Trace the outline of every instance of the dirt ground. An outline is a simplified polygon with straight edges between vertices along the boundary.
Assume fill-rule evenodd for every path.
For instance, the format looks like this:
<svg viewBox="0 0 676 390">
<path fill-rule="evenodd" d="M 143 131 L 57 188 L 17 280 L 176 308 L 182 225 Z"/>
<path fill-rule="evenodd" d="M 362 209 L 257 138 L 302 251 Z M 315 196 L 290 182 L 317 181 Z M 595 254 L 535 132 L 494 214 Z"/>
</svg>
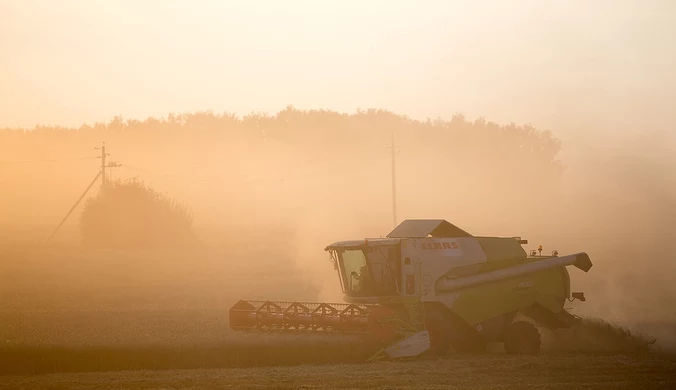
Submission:
<svg viewBox="0 0 676 390">
<path fill-rule="evenodd" d="M 229 273 L 227 280 L 215 279 L 219 259 L 191 265 L 191 273 L 186 274 L 181 256 L 166 259 L 161 273 L 150 272 L 151 264 L 129 260 L 122 263 L 118 254 L 98 255 L 96 263 L 83 251 L 37 256 L 14 252 L 17 260 L 3 262 L 0 292 L 0 389 L 120 389 L 363 388 L 389 389 L 404 388 L 495 388 L 510 389 L 533 388 L 676 388 L 676 356 L 637 348 L 625 333 L 607 329 L 604 323 L 592 323 L 576 332 L 557 336 L 543 334 L 543 354 L 538 357 L 513 357 L 494 351 L 482 356 L 452 355 L 443 359 L 393 363 L 363 363 L 374 351 L 373 346 L 353 340 L 331 341 L 320 338 L 297 340 L 293 337 L 261 336 L 251 338 L 227 329 L 227 308 L 239 297 L 261 287 L 248 285 L 243 275 L 257 270 L 241 270 Z M 281 267 L 265 285 L 274 290 L 260 293 L 277 297 L 279 286 L 295 272 Z M 292 296 L 303 295 L 304 291 L 292 290 L 286 293 Z M 673 325 L 667 324 L 664 328 L 673 335 Z"/>
<path fill-rule="evenodd" d="M 16 376 L 0 377 L 0 389 L 135 389 L 255 389 L 340 388 L 399 389 L 418 388 L 441 389 L 457 388 L 480 389 L 518 389 L 527 388 L 550 389 L 670 389 L 676 387 L 676 358 L 662 355 L 614 355 L 547 354 L 537 357 L 517 357 L 502 355 L 476 356 L 459 356 L 435 360 L 339 365 L 306 365 L 287 367 L 179 370 L 157 371 L 128 371 L 103 373 L 57 374 L 33 376 Z"/>
<path fill-rule="evenodd" d="M 363 341 L 266 335 L 251 337 L 229 331 L 227 309 L 240 298 L 317 299 L 317 290 L 310 287 L 293 261 L 262 261 L 270 255 L 268 248 L 259 249 L 258 262 L 244 262 L 234 269 L 223 262 L 230 249 L 214 248 L 197 253 L 124 254 L 65 247 L 58 250 L 27 249 L 19 245 L 2 248 L 3 258 L 0 269 L 0 389 L 122 389 L 301 388 L 469 388 L 473 389 L 494 388 L 510 389 L 531 388 L 676 388 L 676 355 L 645 351 L 634 344 L 634 339 L 604 323 L 591 323 L 575 332 L 556 335 L 543 333 L 543 354 L 538 357 L 513 357 L 494 351 L 482 356 L 453 355 L 443 359 L 393 363 L 362 364 L 376 349 Z M 676 339 L 673 323 L 653 327 L 666 339 Z M 261 278 L 259 283 L 251 283 L 253 273 Z M 240 251 L 242 256 L 249 251 L 248 246 Z"/>
</svg>

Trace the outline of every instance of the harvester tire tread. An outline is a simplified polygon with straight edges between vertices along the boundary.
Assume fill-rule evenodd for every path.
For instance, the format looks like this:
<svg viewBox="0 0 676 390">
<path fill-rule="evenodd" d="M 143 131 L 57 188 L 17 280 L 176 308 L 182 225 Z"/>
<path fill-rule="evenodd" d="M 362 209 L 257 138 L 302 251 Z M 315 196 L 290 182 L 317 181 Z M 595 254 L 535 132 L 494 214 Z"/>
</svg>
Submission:
<svg viewBox="0 0 676 390">
<path fill-rule="evenodd" d="M 539 331 L 532 323 L 525 321 L 517 321 L 510 324 L 507 328 L 505 333 L 504 342 L 505 351 L 509 354 L 534 355 L 540 353 L 541 341 L 541 337 Z"/>
<path fill-rule="evenodd" d="M 446 355 L 450 346 L 450 341 L 451 330 L 448 319 L 444 312 L 436 308 L 426 311 L 426 321 L 427 329 L 430 333 L 430 349 L 427 353 L 428 356 L 441 356 Z"/>
<path fill-rule="evenodd" d="M 485 340 L 478 335 L 468 332 L 464 337 L 453 340 L 452 345 L 454 349 L 457 353 L 464 354 L 479 354 L 485 352 L 487 344 Z"/>
</svg>

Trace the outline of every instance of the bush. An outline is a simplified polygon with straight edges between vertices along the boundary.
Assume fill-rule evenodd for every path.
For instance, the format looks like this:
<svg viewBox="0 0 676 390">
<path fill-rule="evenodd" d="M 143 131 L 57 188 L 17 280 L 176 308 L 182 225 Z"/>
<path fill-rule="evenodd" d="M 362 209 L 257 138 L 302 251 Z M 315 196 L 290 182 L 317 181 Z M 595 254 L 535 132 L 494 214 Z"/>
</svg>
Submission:
<svg viewBox="0 0 676 390">
<path fill-rule="evenodd" d="M 83 241 L 87 245 L 110 249 L 134 249 L 181 246 L 194 243 L 195 237 L 192 227 L 193 219 L 188 208 L 165 195 L 161 194 L 134 178 L 122 181 L 110 182 L 102 188 L 97 196 L 87 201 L 81 216 L 80 225 Z"/>
</svg>

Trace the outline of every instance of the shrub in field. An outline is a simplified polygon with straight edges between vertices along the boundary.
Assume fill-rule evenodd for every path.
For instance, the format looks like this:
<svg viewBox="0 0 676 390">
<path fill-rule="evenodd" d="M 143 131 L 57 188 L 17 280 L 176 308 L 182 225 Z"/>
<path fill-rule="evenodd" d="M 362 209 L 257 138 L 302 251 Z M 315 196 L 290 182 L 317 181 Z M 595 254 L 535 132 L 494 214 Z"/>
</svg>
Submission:
<svg viewBox="0 0 676 390">
<path fill-rule="evenodd" d="M 180 246 L 193 243 L 195 238 L 192 226 L 193 221 L 189 209 L 168 196 L 157 192 L 137 179 L 130 179 L 123 181 L 115 181 L 109 183 L 101 189 L 97 196 L 88 200 L 81 215 L 80 226 L 82 237 L 85 244 L 102 248 L 115 249 L 135 249 Z"/>
</svg>

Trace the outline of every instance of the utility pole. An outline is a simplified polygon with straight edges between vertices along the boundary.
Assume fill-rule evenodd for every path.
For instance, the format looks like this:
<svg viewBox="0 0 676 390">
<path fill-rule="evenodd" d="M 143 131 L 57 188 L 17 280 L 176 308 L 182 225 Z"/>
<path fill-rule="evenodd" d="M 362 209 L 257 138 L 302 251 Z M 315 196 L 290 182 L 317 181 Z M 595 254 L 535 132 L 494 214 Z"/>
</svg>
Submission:
<svg viewBox="0 0 676 390">
<path fill-rule="evenodd" d="M 101 155 L 97 158 L 101 158 L 101 166 L 100 170 L 101 174 L 101 187 L 105 187 L 107 184 L 107 179 L 106 168 L 114 168 L 122 166 L 116 162 L 106 163 L 106 158 L 110 155 L 106 151 L 106 146 L 104 141 L 101 147 L 97 147 L 94 149 L 101 149 Z"/>
<path fill-rule="evenodd" d="M 397 210 L 396 187 L 396 158 L 395 156 L 397 151 L 396 148 L 394 136 L 394 130 L 391 136 L 391 145 L 385 146 L 391 148 L 391 170 L 392 178 L 391 176 L 392 192 L 392 210 L 393 226 L 396 227 L 397 225 Z"/>
<path fill-rule="evenodd" d="M 105 188 L 106 182 L 106 169 L 105 171 L 106 165 L 106 156 L 107 158 L 106 147 L 105 143 L 104 141 L 101 147 L 101 157 L 100 155 L 101 161 L 101 186 Z"/>
<path fill-rule="evenodd" d="M 396 152 L 396 147 L 394 137 L 394 132 L 392 132 L 392 149 L 391 153 L 392 163 L 392 206 L 393 222 L 393 226 L 396 227 L 397 223 L 397 216 L 396 193 L 396 160 L 395 156 Z"/>
</svg>

